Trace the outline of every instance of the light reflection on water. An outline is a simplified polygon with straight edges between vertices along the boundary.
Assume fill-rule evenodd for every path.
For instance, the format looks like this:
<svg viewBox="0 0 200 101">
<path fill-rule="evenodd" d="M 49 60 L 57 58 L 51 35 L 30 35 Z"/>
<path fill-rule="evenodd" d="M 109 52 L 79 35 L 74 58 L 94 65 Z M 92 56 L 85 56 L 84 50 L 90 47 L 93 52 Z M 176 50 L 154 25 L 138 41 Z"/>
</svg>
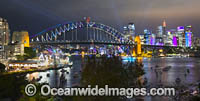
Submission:
<svg viewBox="0 0 200 101">
<path fill-rule="evenodd" d="M 38 83 L 47 83 L 52 87 L 56 87 L 60 86 L 61 82 L 61 75 L 64 74 L 65 76 L 66 82 L 64 86 L 65 87 L 70 87 L 78 85 L 80 81 L 80 72 L 79 74 L 81 67 L 80 69 L 81 65 L 81 58 L 77 57 L 72 57 L 72 61 L 74 62 L 73 67 L 66 67 L 62 69 L 56 70 L 50 70 L 43 72 L 37 72 L 29 74 L 26 75 L 28 76 L 26 76 L 29 81 L 31 81 L 35 79 Z M 77 76 L 76 78 L 73 76 Z M 74 68 L 75 67 L 77 68 Z M 50 76 L 47 76 L 48 75 Z M 40 78 L 42 79 L 39 79 Z"/>
<path fill-rule="evenodd" d="M 151 67 L 155 67 L 157 65 L 161 67 L 159 68 L 165 68 L 163 67 L 171 66 L 172 68 L 167 72 L 163 72 L 161 76 L 162 82 L 162 83 L 166 85 L 170 85 L 174 84 L 176 78 L 181 78 L 182 82 L 185 84 L 191 83 L 195 83 L 200 80 L 200 63 L 198 61 L 200 60 L 197 58 L 153 58 L 149 60 L 143 60 L 145 72 L 147 73 L 145 75 L 148 79 L 149 77 L 149 82 L 153 83 L 157 82 L 156 79 L 157 81 L 155 74 L 153 70 L 151 70 Z M 186 72 L 188 68 L 190 71 L 190 73 L 188 75 Z M 187 74 L 187 76 L 184 75 Z"/>
<path fill-rule="evenodd" d="M 152 69 L 150 68 L 154 68 L 157 64 L 160 68 L 168 67 L 166 66 L 170 66 L 172 67 L 169 71 L 165 72 L 162 72 L 161 79 L 162 77 L 162 83 L 166 84 L 167 85 L 172 85 L 177 77 L 182 78 L 180 79 L 184 82 L 182 83 L 194 83 L 200 80 L 200 63 L 198 58 L 153 58 L 149 59 L 143 59 L 142 61 L 144 65 L 145 75 L 145 77 L 147 77 L 149 82 L 153 84 L 157 82 L 157 79 L 155 75 L 155 71 Z M 30 74 L 27 75 L 28 79 L 31 80 L 32 80 L 34 76 L 35 79 L 42 77 L 39 83 L 41 83 L 46 82 L 51 84 L 49 85 L 58 85 L 60 81 L 60 77 L 62 73 L 60 68 L 60 70 L 51 70 L 44 72 L 38 72 Z M 74 84 L 79 83 L 76 81 L 80 79 L 81 78 L 79 76 L 79 79 L 73 77 L 74 75 L 78 73 L 79 75 L 80 76 L 81 64 L 81 58 L 79 57 L 73 57 L 74 66 L 70 69 L 69 67 L 63 69 L 67 72 L 64 72 L 67 82 L 66 86 L 69 87 L 70 87 Z M 185 74 L 187 69 L 191 70 L 190 71 L 190 72 L 185 78 Z M 48 76 L 47 78 L 47 74 L 50 74 L 49 78 Z M 127 60 L 135 60 L 130 58 L 130 59 Z M 68 71 L 69 73 L 69 74 L 67 73 Z M 55 82 L 56 80 L 56 84 Z"/>
<path fill-rule="evenodd" d="M 162 84 L 167 85 L 171 85 L 175 84 L 175 80 L 176 78 L 180 78 L 181 79 L 181 83 L 184 84 L 197 83 L 195 82 L 200 81 L 200 62 L 199 58 L 149 58 L 144 58 L 146 59 L 142 59 L 142 61 L 144 65 L 144 69 L 146 74 L 143 76 L 146 77 L 148 80 L 149 84 L 154 85 L 155 85 L 158 83 L 158 79 L 156 76 L 154 69 L 150 69 L 153 68 L 157 65 L 161 68 L 168 67 L 166 66 L 171 66 L 171 68 L 170 70 L 166 72 L 162 72 L 161 76 L 161 80 Z M 64 70 L 69 72 L 69 74 L 68 75 L 65 71 L 64 73 L 67 80 L 65 87 L 71 87 L 79 84 L 80 83 L 80 79 L 81 61 L 82 63 L 81 57 L 75 56 L 77 57 L 72 57 L 72 60 L 74 63 L 72 68 L 64 68 Z M 33 77 L 38 78 L 42 75 L 42 79 L 38 82 L 41 83 L 46 82 L 50 84 L 52 86 L 59 86 L 60 82 L 60 77 L 62 73 L 60 68 L 60 70 L 51 70 L 44 72 L 38 72 L 27 75 L 28 79 L 31 80 L 32 80 Z M 161 99 L 164 101 L 169 101 L 167 97 L 162 97 L 160 100 L 160 97 L 144 97 L 145 101 L 160 101 Z M 191 70 L 190 71 L 190 73 L 185 76 L 187 69 Z M 78 74 L 77 78 L 74 78 L 74 74 L 75 75 Z M 48 78 L 47 75 L 49 72 L 50 76 Z"/>
</svg>

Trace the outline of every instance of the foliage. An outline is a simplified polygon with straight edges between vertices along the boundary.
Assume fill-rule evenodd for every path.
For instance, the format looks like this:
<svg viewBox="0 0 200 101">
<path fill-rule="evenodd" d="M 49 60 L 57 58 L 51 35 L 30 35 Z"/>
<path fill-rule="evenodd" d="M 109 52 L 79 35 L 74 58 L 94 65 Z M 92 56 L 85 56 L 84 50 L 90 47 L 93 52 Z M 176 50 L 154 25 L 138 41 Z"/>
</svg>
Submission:
<svg viewBox="0 0 200 101">
<path fill-rule="evenodd" d="M 123 64 L 121 58 L 119 57 L 115 57 L 115 56 L 111 58 L 103 57 L 99 58 L 91 57 L 93 58 L 88 58 L 88 60 L 83 70 L 82 77 L 82 83 L 84 86 L 91 85 L 98 85 L 104 87 L 105 85 L 109 85 L 111 87 L 126 87 L 135 86 L 137 79 L 144 74 L 144 70 L 140 67 L 136 67 L 135 65 L 131 64 Z M 134 82 L 131 82 L 132 81 Z"/>
<path fill-rule="evenodd" d="M 28 59 L 30 58 L 26 55 L 21 55 L 23 56 L 19 55 L 16 55 L 17 60 L 19 60 L 23 61 Z"/>
<path fill-rule="evenodd" d="M 195 96 L 193 97 L 192 97 L 191 101 L 200 101 L 200 96 Z"/>
<path fill-rule="evenodd" d="M 4 64 L 0 63 L 0 73 L 4 72 L 6 67 Z"/>
<path fill-rule="evenodd" d="M 119 57 L 114 56 L 110 58 L 108 58 L 105 56 L 104 56 L 99 58 L 93 57 L 88 57 L 88 59 L 83 69 L 81 79 L 81 83 L 83 87 L 90 85 L 93 87 L 96 85 L 98 85 L 98 87 L 103 87 L 104 89 L 105 85 L 108 85 L 110 87 L 118 88 L 123 87 L 136 87 L 140 86 L 138 82 L 140 82 L 138 78 L 143 75 L 144 75 L 144 70 L 140 67 L 136 67 L 133 63 L 123 64 L 121 58 Z M 73 98 L 68 97 L 68 99 L 72 100 L 76 101 L 91 101 L 95 100 L 104 101 L 112 101 L 110 100 L 119 101 L 123 101 L 124 99 L 124 97 L 110 97 L 102 96 L 100 97 L 71 97 Z"/>
<path fill-rule="evenodd" d="M 25 86 L 22 86 L 21 89 L 22 97 L 18 100 L 21 101 L 55 101 L 54 98 L 55 100 L 54 96 L 41 96 L 40 88 L 43 87 L 41 86 L 46 84 L 47 83 L 40 84 L 36 83 L 32 83 L 36 86 L 37 91 L 35 95 L 31 97 L 27 96 L 24 90 Z"/>
<path fill-rule="evenodd" d="M 26 85 L 28 83 L 25 79 L 24 81 L 24 76 L 20 76 L 16 74 L 11 74 L 13 75 L 1 75 L 0 78 L 0 83 L 1 81 L 0 86 L 0 92 L 1 90 L 0 95 L 0 99 L 3 98 L 9 98 L 13 100 L 11 101 L 16 101 L 20 96 L 21 98 L 22 93 L 19 91 L 21 91 L 20 87 Z"/>
<path fill-rule="evenodd" d="M 16 55 L 17 60 L 22 60 L 23 61 L 24 60 L 31 59 L 35 57 L 36 57 L 36 51 L 32 50 L 34 49 L 30 47 L 25 47 L 24 50 L 25 55 Z"/>
<path fill-rule="evenodd" d="M 25 47 L 24 50 L 25 53 L 28 58 L 32 58 L 36 57 L 36 51 L 33 51 L 35 50 L 31 47 Z"/>
</svg>

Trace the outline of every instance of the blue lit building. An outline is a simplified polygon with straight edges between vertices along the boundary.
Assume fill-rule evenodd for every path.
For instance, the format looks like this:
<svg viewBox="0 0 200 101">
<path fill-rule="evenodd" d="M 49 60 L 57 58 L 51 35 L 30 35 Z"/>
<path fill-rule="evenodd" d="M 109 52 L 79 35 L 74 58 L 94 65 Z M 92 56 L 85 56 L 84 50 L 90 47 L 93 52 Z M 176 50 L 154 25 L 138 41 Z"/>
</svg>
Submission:
<svg viewBox="0 0 200 101">
<path fill-rule="evenodd" d="M 185 46 L 187 47 L 191 47 L 192 45 L 192 27 L 190 26 L 186 26 L 185 31 Z"/>
<path fill-rule="evenodd" d="M 150 37 L 151 33 L 148 29 L 145 29 L 144 32 L 144 44 L 145 44 L 149 45 L 150 43 L 151 35 Z"/>
<path fill-rule="evenodd" d="M 124 26 L 123 30 L 124 28 L 124 33 L 127 38 L 132 38 L 133 40 L 136 34 L 135 33 L 135 27 L 134 23 L 129 23 L 128 26 Z"/>
</svg>

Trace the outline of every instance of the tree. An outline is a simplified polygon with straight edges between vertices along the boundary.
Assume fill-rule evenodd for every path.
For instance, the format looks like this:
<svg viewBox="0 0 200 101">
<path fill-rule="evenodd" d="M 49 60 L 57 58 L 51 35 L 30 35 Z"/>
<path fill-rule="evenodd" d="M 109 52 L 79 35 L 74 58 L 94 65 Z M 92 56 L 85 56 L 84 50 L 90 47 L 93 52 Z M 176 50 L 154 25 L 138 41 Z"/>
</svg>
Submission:
<svg viewBox="0 0 200 101">
<path fill-rule="evenodd" d="M 85 65 L 82 72 L 81 84 L 83 87 L 87 87 L 87 85 L 91 85 L 91 87 L 95 87 L 93 86 L 98 85 L 98 87 L 103 87 L 104 89 L 105 85 L 107 85 L 112 88 L 112 87 L 116 88 L 125 87 L 138 87 L 139 82 L 138 78 L 143 75 L 144 75 L 144 71 L 141 67 L 137 67 L 132 63 L 126 64 L 122 63 L 122 61 L 120 57 L 116 57 L 114 56 L 110 58 L 108 58 L 104 56 L 105 57 L 98 58 L 94 57 L 88 58 L 88 60 Z M 95 100 L 101 100 L 103 101 L 118 100 L 122 98 L 118 97 L 78 97 L 80 101 Z"/>
<path fill-rule="evenodd" d="M 36 57 L 36 51 L 34 51 L 32 47 L 25 47 L 24 49 L 25 55 L 26 53 L 27 58 L 32 58 Z"/>
<path fill-rule="evenodd" d="M 0 78 L 0 92 L 1 90 L 0 95 L 0 99 L 6 98 L 10 98 L 13 101 L 17 101 L 17 99 L 18 99 L 22 96 L 21 89 L 22 91 L 21 87 L 26 85 L 27 84 L 29 83 L 25 80 L 25 76 L 20 75 L 19 77 L 19 74 L 8 74 L 6 75 L 1 75 Z"/>
<path fill-rule="evenodd" d="M 110 58 L 104 57 L 99 58 L 91 57 L 93 58 L 88 58 L 88 60 L 83 70 L 82 75 L 82 84 L 86 86 L 87 85 L 96 85 L 103 86 L 108 85 L 112 87 L 125 87 L 134 86 L 132 81 L 136 81 L 138 77 L 142 76 L 144 74 L 144 70 L 143 69 L 132 64 L 123 64 L 121 58 L 119 57 L 114 57 Z"/>
<path fill-rule="evenodd" d="M 0 71 L 1 73 L 5 71 L 6 66 L 4 64 L 0 63 Z"/>
</svg>

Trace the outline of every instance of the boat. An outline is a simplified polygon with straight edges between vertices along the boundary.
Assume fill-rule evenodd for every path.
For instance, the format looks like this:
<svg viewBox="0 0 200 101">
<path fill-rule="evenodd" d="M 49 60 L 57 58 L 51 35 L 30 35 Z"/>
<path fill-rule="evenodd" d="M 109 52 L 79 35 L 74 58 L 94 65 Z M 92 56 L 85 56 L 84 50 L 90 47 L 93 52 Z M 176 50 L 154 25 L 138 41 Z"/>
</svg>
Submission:
<svg viewBox="0 0 200 101">
<path fill-rule="evenodd" d="M 48 72 L 47 77 L 50 77 L 50 74 Z"/>
<path fill-rule="evenodd" d="M 68 65 L 71 66 L 73 65 L 73 62 L 69 62 Z"/>
<path fill-rule="evenodd" d="M 73 62 L 69 62 L 68 64 L 69 68 L 72 68 Z"/>
<path fill-rule="evenodd" d="M 78 78 L 78 73 L 76 72 L 73 77 L 76 78 Z"/>
<path fill-rule="evenodd" d="M 171 66 L 168 66 L 162 69 L 164 71 L 169 71 L 171 68 Z"/>
<path fill-rule="evenodd" d="M 63 69 L 62 68 L 60 72 L 64 73 L 65 72 L 67 71 Z"/>
</svg>

